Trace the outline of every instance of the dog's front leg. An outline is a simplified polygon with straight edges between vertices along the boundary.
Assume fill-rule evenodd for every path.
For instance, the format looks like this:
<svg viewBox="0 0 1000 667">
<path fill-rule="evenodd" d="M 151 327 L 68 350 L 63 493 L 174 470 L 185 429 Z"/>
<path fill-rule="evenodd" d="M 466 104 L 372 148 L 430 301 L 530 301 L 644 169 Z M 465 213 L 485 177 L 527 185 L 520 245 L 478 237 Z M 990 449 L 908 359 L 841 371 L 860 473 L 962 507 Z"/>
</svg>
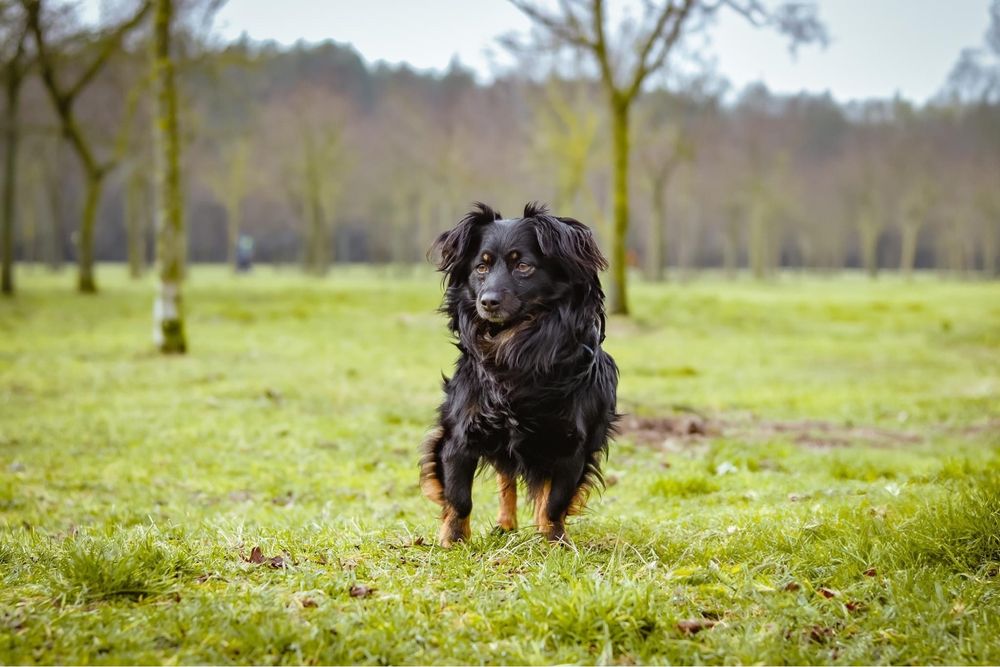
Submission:
<svg viewBox="0 0 1000 667">
<path fill-rule="evenodd" d="M 565 530 L 565 522 L 579 490 L 586 458 L 582 454 L 557 461 L 550 481 L 546 481 L 535 498 L 536 528 L 551 541 L 569 544 L 570 542 Z"/>
<path fill-rule="evenodd" d="M 472 507 L 472 485 L 479 458 L 461 450 L 450 443 L 446 446 L 441 459 L 444 504 L 441 527 L 438 538 L 441 545 L 447 547 L 458 541 L 464 541 L 470 537 L 470 518 Z"/>
</svg>

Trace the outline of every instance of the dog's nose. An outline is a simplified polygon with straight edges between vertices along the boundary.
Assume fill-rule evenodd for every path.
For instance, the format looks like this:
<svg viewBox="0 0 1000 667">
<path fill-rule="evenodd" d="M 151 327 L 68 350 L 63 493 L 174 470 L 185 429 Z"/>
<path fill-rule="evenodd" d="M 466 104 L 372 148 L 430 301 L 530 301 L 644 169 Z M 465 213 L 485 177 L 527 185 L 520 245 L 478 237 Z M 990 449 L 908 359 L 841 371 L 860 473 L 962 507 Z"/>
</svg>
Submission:
<svg viewBox="0 0 1000 667">
<path fill-rule="evenodd" d="M 499 308 L 501 303 L 500 293 L 494 292 L 486 292 L 481 295 L 479 299 L 481 306 L 486 310 L 491 312 Z"/>
</svg>

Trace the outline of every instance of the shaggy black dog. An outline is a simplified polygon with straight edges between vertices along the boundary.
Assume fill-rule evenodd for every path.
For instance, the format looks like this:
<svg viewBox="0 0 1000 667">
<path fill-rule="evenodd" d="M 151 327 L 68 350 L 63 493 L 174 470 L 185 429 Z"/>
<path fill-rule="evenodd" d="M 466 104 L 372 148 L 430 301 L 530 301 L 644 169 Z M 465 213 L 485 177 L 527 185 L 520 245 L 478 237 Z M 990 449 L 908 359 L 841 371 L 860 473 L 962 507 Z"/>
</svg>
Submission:
<svg viewBox="0 0 1000 667">
<path fill-rule="evenodd" d="M 529 203 L 520 219 L 505 219 L 485 204 L 478 204 L 455 228 L 440 235 L 433 247 L 447 286 L 441 311 L 446 313 L 460 353 L 454 376 L 443 383 L 446 397 L 439 410 L 439 423 L 422 445 L 421 486 L 425 495 L 444 508 L 439 540 L 444 547 L 469 537 L 472 482 L 478 468 L 485 463 L 496 469 L 500 495 L 499 528 L 516 529 L 516 480 L 523 480 L 534 507 L 537 529 L 553 541 L 566 541 L 565 517 L 582 509 L 593 486 L 602 482 L 600 467 L 617 419 L 616 394 L 618 371 L 613 359 L 601 349 L 605 327 L 604 296 L 597 273 L 608 266 L 589 228 L 575 219 L 551 216 L 543 206 Z"/>
</svg>

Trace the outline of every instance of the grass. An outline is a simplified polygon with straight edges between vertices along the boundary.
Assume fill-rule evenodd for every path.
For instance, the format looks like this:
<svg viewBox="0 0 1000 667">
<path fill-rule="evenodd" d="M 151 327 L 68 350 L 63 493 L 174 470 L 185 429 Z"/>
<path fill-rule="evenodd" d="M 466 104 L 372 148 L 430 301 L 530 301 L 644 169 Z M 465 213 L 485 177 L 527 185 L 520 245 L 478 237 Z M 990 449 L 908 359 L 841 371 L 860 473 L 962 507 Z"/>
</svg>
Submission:
<svg viewBox="0 0 1000 667">
<path fill-rule="evenodd" d="M 0 663 L 824 663 L 1000 663 L 1000 604 L 1000 285 L 935 280 L 867 282 L 856 276 L 727 283 L 710 276 L 687 284 L 636 285 L 633 319 L 611 321 L 607 346 L 622 368 L 621 409 L 650 420 L 695 412 L 722 426 L 703 436 L 628 430 L 611 449 L 608 490 L 570 525 L 576 549 L 553 549 L 527 528 L 506 536 L 490 532 L 497 503 L 491 479 L 477 484 L 471 543 L 447 550 L 431 546 L 437 511 L 417 490 L 417 445 L 429 425 L 454 353 L 437 313 L 438 282 L 427 267 L 400 275 L 348 267 L 319 282 L 266 268 L 249 277 L 231 277 L 218 268 L 194 267 L 187 294 L 191 355 L 163 359 L 149 351 L 152 282 L 129 283 L 118 266 L 102 268 L 103 293 L 87 298 L 72 294 L 72 276 L 24 273 L 19 297 L 0 305 Z"/>
</svg>

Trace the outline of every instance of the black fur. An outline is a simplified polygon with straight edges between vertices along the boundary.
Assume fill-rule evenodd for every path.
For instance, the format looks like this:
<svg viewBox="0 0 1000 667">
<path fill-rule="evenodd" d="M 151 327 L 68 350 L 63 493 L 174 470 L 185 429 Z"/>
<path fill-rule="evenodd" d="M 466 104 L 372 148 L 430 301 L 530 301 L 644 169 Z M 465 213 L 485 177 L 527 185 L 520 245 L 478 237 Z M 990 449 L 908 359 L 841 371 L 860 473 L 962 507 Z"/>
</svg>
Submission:
<svg viewBox="0 0 1000 667">
<path fill-rule="evenodd" d="M 506 219 L 485 204 L 478 204 L 451 230 L 440 235 L 433 247 L 446 288 L 441 311 L 447 314 L 460 354 L 453 377 L 444 381 L 445 399 L 439 410 L 439 425 L 425 442 L 421 471 L 423 492 L 445 507 L 444 543 L 465 537 L 457 527 L 472 510 L 471 487 L 476 468 L 487 463 L 503 475 L 523 480 L 533 501 L 546 503 L 535 511 L 550 539 L 564 539 L 563 518 L 581 509 L 589 489 L 602 482 L 600 467 L 615 429 L 618 370 L 612 358 L 601 349 L 605 325 L 604 296 L 597 273 L 608 266 L 589 228 L 574 219 L 551 216 L 544 206 L 528 203 L 521 218 Z"/>
</svg>

